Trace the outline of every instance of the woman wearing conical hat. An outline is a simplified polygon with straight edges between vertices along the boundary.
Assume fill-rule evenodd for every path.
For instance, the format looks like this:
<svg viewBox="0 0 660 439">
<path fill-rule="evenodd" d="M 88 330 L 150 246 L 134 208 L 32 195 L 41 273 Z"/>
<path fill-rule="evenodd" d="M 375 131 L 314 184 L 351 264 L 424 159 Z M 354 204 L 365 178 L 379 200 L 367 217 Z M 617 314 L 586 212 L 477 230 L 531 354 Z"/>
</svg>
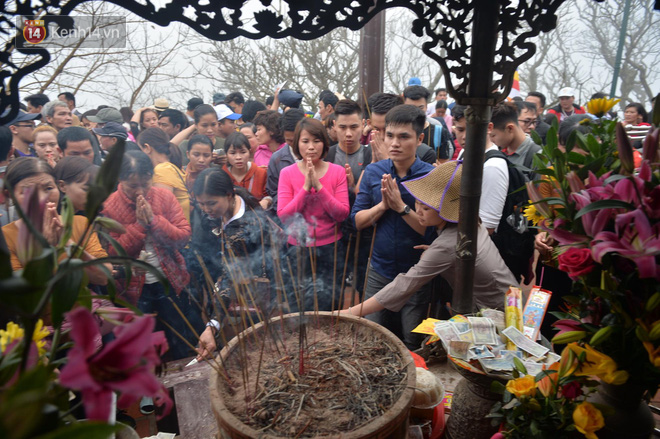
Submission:
<svg viewBox="0 0 660 439">
<path fill-rule="evenodd" d="M 397 312 L 416 291 L 435 277 L 441 274 L 453 289 L 457 270 L 456 248 L 458 229 L 460 182 L 462 174 L 462 161 L 450 161 L 437 167 L 428 174 L 418 179 L 403 183 L 406 188 L 416 199 L 415 209 L 419 217 L 420 224 L 426 227 L 436 227 L 439 235 L 422 255 L 418 263 L 405 273 L 401 273 L 389 284 L 369 299 L 348 309 L 352 315 L 365 315 L 385 309 Z M 505 293 L 510 286 L 520 286 L 502 259 L 498 250 L 490 238 L 487 229 L 479 223 L 473 293 L 475 310 L 484 308 L 503 309 Z"/>
</svg>

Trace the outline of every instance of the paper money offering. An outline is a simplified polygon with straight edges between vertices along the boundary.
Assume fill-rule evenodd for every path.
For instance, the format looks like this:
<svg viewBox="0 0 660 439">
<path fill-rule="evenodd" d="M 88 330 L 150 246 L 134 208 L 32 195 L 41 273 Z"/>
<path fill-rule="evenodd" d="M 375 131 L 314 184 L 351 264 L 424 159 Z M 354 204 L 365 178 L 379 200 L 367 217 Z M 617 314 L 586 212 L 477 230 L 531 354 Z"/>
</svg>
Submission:
<svg viewBox="0 0 660 439">
<path fill-rule="evenodd" d="M 501 332 L 518 348 L 523 350 L 529 354 L 534 357 L 540 357 L 546 354 L 550 350 L 534 342 L 529 339 L 520 331 L 514 327 L 508 327 Z"/>
<path fill-rule="evenodd" d="M 472 327 L 473 338 L 476 345 L 485 345 L 483 344 L 492 345 L 497 344 L 497 336 L 495 330 L 495 326 L 490 319 L 483 317 L 467 317 Z"/>
<path fill-rule="evenodd" d="M 480 358 L 494 358 L 495 356 L 488 348 L 487 346 L 483 345 L 481 346 L 471 346 L 469 351 L 473 354 L 472 357 L 477 359 Z"/>
<path fill-rule="evenodd" d="M 471 344 L 470 342 L 451 340 L 449 346 L 449 354 L 453 357 L 457 358 L 468 361 L 468 350 Z"/>
<path fill-rule="evenodd" d="M 496 329 L 502 331 L 505 327 L 505 315 L 503 311 L 492 309 L 482 309 L 481 312 L 482 316 L 490 319 L 495 325 Z"/>
<path fill-rule="evenodd" d="M 439 322 L 434 325 L 434 330 L 436 334 L 441 340 L 446 350 L 449 351 L 449 345 L 452 340 L 460 341 L 459 336 L 456 332 L 454 328 L 450 323 L 446 322 Z"/>
<path fill-rule="evenodd" d="M 478 360 L 484 370 L 488 372 L 499 371 L 512 371 L 514 367 L 512 359 L 494 358 L 481 358 Z"/>
</svg>

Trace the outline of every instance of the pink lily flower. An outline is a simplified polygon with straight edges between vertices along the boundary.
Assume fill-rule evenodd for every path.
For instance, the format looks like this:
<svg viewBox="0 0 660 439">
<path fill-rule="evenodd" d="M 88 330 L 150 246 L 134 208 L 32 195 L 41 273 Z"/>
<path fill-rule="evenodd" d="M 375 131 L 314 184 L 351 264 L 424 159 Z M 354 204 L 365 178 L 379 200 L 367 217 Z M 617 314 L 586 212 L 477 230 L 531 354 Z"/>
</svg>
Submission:
<svg viewBox="0 0 660 439">
<path fill-rule="evenodd" d="M 574 171 L 569 171 L 571 172 L 567 173 L 565 177 L 569 184 L 569 186 L 572 192 L 579 192 L 585 189 L 585 187 L 584 183 Z"/>
<path fill-rule="evenodd" d="M 582 224 L 586 234 L 591 237 L 602 231 L 617 211 L 614 209 L 601 209 L 601 210 L 589 212 L 581 216 Z M 587 190 L 577 193 L 573 193 L 569 196 L 576 204 L 577 209 L 579 210 L 587 206 L 591 203 L 598 200 L 598 196 L 595 199 L 590 196 L 594 193 L 589 190 Z"/>
<path fill-rule="evenodd" d="M 589 170 L 587 187 L 590 188 L 600 187 L 604 186 L 604 184 L 605 180 L 611 176 L 612 172 L 613 171 L 610 171 L 604 174 L 599 178 L 591 171 L 590 172 Z"/>
<path fill-rule="evenodd" d="M 592 248 L 593 258 L 600 263 L 605 255 L 611 253 L 616 253 L 625 258 L 632 260 L 637 266 L 640 278 L 656 278 L 660 280 L 660 272 L 655 260 L 660 253 L 660 224 L 651 225 L 649 220 L 641 209 L 618 215 L 615 221 L 615 232 L 600 232 L 595 238 Z"/>
<path fill-rule="evenodd" d="M 555 334 L 557 335 L 561 334 L 565 332 L 576 331 L 583 331 L 584 329 L 579 321 L 574 320 L 570 319 L 564 319 L 554 322 L 551 326 L 560 330 Z"/>
<path fill-rule="evenodd" d="M 557 241 L 559 245 L 571 245 L 584 244 L 590 242 L 591 239 L 587 236 L 581 235 L 562 229 L 565 223 L 565 221 L 561 219 L 555 219 L 552 224 L 553 228 L 551 229 L 546 226 L 545 223 L 539 223 L 542 229 L 550 234 L 551 237 Z"/>
<path fill-rule="evenodd" d="M 42 253 L 43 247 L 39 241 L 30 231 L 24 221 L 20 221 L 18 228 L 18 237 L 17 256 L 23 267 L 30 261 Z M 46 199 L 41 199 L 39 190 L 35 187 L 29 188 L 21 207 L 27 218 L 37 231 L 41 233 L 43 227 Z"/>
<path fill-rule="evenodd" d="M 60 383 L 64 386 L 81 391 L 87 417 L 92 420 L 106 421 L 110 416 L 112 392 L 120 392 L 121 396 L 118 401 L 118 407 L 126 407 L 142 396 L 152 396 L 157 401 L 165 405 L 165 416 L 171 409 L 172 403 L 167 392 L 154 375 L 154 367 L 160 363 L 159 355 L 168 348 L 163 332 L 152 333 L 155 323 L 152 317 L 138 317 L 130 323 L 117 327 L 114 332 L 117 338 L 104 346 L 100 351 L 96 350 L 94 339 L 99 334 L 98 325 L 90 311 L 83 307 L 78 307 L 68 313 L 68 318 L 72 325 L 71 336 L 74 344 L 68 355 L 68 361 L 60 375 Z"/>
</svg>

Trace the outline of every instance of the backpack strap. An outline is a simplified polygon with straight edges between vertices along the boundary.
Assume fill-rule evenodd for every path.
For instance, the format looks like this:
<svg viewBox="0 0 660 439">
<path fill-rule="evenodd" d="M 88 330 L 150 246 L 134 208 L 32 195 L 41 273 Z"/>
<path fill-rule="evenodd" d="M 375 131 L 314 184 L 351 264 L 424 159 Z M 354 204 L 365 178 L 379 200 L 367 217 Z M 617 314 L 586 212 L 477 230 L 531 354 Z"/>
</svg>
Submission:
<svg viewBox="0 0 660 439">
<path fill-rule="evenodd" d="M 442 144 L 442 125 L 435 125 L 434 128 L 434 136 L 433 140 L 435 149 L 437 155 L 440 148 Z"/>
</svg>

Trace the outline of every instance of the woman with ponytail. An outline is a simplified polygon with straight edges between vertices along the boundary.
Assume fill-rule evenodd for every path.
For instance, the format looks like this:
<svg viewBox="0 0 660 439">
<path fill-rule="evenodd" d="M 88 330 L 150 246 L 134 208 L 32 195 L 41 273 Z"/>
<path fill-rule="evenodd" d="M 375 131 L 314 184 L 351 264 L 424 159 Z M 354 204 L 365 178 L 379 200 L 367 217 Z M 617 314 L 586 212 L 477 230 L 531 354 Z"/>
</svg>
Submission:
<svg viewBox="0 0 660 439">
<path fill-rule="evenodd" d="M 160 187 L 168 190 L 174 194 L 182 209 L 187 220 L 190 221 L 190 199 L 188 191 L 185 184 L 185 174 L 182 170 L 182 157 L 181 152 L 178 147 L 170 142 L 169 137 L 161 128 L 149 128 L 141 132 L 138 138 L 138 144 L 141 149 L 150 159 L 154 167 L 153 186 Z"/>
</svg>

